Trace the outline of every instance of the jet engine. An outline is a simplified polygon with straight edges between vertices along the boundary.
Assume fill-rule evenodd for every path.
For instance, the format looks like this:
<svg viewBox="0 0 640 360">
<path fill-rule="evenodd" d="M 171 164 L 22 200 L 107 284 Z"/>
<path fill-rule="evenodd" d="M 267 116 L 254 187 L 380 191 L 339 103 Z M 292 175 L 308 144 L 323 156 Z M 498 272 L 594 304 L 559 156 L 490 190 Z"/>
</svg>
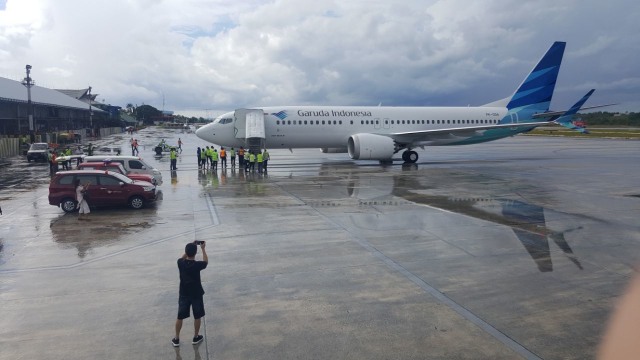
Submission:
<svg viewBox="0 0 640 360">
<path fill-rule="evenodd" d="M 348 142 L 348 152 L 350 157 L 355 160 L 390 160 L 396 151 L 396 146 L 394 140 L 386 136 L 366 133 L 359 133 L 349 137 Z"/>
</svg>

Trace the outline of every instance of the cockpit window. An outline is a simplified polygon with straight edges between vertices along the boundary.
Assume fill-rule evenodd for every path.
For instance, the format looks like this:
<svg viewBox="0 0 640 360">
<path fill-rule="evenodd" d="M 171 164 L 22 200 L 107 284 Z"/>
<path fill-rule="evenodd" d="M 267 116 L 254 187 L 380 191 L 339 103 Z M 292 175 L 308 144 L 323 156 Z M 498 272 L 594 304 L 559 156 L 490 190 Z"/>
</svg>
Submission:
<svg viewBox="0 0 640 360">
<path fill-rule="evenodd" d="M 225 124 L 230 123 L 232 122 L 232 118 L 223 118 L 221 119 L 220 120 L 220 124 Z"/>
</svg>

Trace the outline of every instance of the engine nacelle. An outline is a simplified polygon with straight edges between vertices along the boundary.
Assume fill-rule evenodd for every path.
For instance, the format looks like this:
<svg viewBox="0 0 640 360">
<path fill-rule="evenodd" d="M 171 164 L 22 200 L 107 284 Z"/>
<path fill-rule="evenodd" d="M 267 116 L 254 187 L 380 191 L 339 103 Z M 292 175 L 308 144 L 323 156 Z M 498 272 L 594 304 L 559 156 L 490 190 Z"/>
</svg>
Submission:
<svg viewBox="0 0 640 360">
<path fill-rule="evenodd" d="M 396 151 L 396 146 L 394 140 L 386 136 L 366 133 L 359 133 L 349 137 L 348 142 L 348 153 L 351 158 L 357 160 L 390 160 Z"/>
<path fill-rule="evenodd" d="M 342 147 L 340 148 L 322 148 L 320 149 L 322 153 L 347 153 L 348 151 L 346 147 Z"/>
</svg>

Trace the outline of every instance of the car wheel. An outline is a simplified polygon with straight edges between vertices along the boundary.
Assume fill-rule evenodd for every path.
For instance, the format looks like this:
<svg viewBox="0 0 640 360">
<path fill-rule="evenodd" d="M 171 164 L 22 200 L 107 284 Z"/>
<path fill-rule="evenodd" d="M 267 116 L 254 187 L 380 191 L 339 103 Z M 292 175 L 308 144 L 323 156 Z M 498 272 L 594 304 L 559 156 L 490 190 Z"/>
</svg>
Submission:
<svg viewBox="0 0 640 360">
<path fill-rule="evenodd" d="M 66 198 L 61 201 L 60 206 L 62 210 L 68 213 L 70 213 L 76 211 L 76 201 L 70 198 Z"/>
<path fill-rule="evenodd" d="M 133 196 L 129 201 L 130 206 L 135 209 L 141 209 L 144 205 L 144 199 L 140 196 Z"/>
</svg>

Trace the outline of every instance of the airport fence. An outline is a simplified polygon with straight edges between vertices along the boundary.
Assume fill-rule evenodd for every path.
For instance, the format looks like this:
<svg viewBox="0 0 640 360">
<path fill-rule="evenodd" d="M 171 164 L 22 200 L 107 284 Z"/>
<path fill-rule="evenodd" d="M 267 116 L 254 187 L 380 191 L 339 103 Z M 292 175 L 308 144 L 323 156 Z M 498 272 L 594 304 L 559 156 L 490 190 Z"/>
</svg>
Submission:
<svg viewBox="0 0 640 360">
<path fill-rule="evenodd" d="M 0 138 L 0 158 L 6 158 L 19 155 L 20 153 L 20 138 Z"/>
</svg>

